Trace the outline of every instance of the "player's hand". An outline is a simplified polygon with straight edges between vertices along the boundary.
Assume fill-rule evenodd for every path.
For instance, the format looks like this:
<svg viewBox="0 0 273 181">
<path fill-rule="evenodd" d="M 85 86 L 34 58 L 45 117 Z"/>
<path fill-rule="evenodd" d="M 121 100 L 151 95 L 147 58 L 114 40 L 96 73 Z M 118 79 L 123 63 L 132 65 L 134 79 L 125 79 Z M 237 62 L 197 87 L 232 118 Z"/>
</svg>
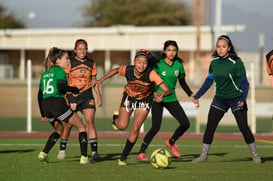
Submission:
<svg viewBox="0 0 273 181">
<path fill-rule="evenodd" d="M 102 82 L 103 81 L 97 80 L 93 82 L 93 87 L 99 86 Z"/>
<path fill-rule="evenodd" d="M 158 92 L 154 94 L 155 98 L 157 103 L 161 103 L 163 100 L 164 93 L 162 92 Z"/>
<path fill-rule="evenodd" d="M 101 97 L 97 97 L 97 103 L 98 107 L 101 107 L 103 103 Z"/>
<path fill-rule="evenodd" d="M 237 106 L 240 108 L 244 106 L 244 102 L 242 101 L 238 101 Z"/>
<path fill-rule="evenodd" d="M 47 121 L 47 118 L 45 117 L 41 117 L 42 121 Z"/>
<path fill-rule="evenodd" d="M 193 96 L 192 98 L 192 102 L 195 104 L 196 108 L 199 108 L 199 100 L 194 98 Z"/>
</svg>

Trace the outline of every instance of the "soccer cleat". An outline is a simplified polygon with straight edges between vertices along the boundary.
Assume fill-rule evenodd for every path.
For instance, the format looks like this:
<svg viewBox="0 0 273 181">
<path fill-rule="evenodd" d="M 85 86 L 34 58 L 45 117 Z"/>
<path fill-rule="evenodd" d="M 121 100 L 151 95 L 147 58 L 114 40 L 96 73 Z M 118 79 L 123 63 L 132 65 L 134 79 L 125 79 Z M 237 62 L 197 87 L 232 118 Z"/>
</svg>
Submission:
<svg viewBox="0 0 273 181">
<path fill-rule="evenodd" d="M 253 154 L 252 159 L 255 164 L 259 164 L 263 162 L 262 161 L 259 155 L 257 154 L 255 155 L 254 156 Z"/>
<path fill-rule="evenodd" d="M 169 144 L 169 140 L 166 140 L 165 145 L 169 148 L 171 149 L 173 155 L 179 158 L 180 156 L 181 158 L 180 152 L 179 154 L 178 147 L 177 148 L 176 144 L 172 145 Z"/>
<path fill-rule="evenodd" d="M 119 116 L 119 112 L 117 111 L 115 111 L 113 115 L 112 123 L 112 127 L 114 130 L 118 130 L 118 128 L 115 123 L 115 121 L 118 117 Z"/>
<path fill-rule="evenodd" d="M 149 161 L 149 157 L 148 159 L 145 155 L 145 153 L 140 153 L 136 155 L 136 160 L 143 161 Z"/>
<path fill-rule="evenodd" d="M 65 150 L 60 150 L 57 156 L 57 159 L 65 159 L 66 155 Z"/>
<path fill-rule="evenodd" d="M 92 160 L 97 161 L 100 159 L 100 155 L 95 151 L 93 151 L 92 154 Z"/>
<path fill-rule="evenodd" d="M 48 154 L 44 152 L 40 152 L 38 156 L 38 158 L 40 161 L 40 162 L 45 164 L 48 163 Z"/>
<path fill-rule="evenodd" d="M 127 165 L 126 160 L 123 160 L 119 159 L 118 161 L 118 165 L 121 166 L 126 166 Z"/>
<path fill-rule="evenodd" d="M 89 162 L 88 158 L 89 157 L 85 156 L 82 155 L 80 159 L 80 164 L 88 164 Z"/>
<path fill-rule="evenodd" d="M 207 157 L 198 156 L 198 157 L 192 160 L 192 163 L 196 163 L 207 162 Z"/>
</svg>

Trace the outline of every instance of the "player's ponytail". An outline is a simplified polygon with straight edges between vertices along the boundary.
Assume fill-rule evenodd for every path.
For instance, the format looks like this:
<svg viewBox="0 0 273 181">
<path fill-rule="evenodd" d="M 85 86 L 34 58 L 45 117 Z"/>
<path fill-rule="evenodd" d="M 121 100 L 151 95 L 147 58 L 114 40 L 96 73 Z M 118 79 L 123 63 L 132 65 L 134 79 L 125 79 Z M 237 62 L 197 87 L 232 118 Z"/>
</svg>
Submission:
<svg viewBox="0 0 273 181">
<path fill-rule="evenodd" d="M 58 49 L 60 48 L 52 47 L 54 48 L 51 48 L 49 52 L 47 58 L 46 56 L 45 65 L 45 70 L 49 70 L 51 68 L 56 65 L 57 58 L 58 59 L 60 59 L 63 55 L 66 52 L 62 49 Z"/>
</svg>

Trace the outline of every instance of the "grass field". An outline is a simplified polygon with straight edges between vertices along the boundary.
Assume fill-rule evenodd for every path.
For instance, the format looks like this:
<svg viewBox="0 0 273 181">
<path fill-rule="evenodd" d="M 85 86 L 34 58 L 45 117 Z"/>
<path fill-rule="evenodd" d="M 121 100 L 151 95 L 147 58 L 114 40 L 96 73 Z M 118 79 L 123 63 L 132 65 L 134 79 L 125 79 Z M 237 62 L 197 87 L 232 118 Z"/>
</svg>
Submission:
<svg viewBox="0 0 273 181">
<path fill-rule="evenodd" d="M 122 150 L 125 139 L 99 139 L 99 151 L 101 155 L 101 161 L 94 164 L 82 165 L 79 164 L 79 145 L 76 139 L 71 139 L 68 145 L 67 152 L 67 159 L 63 160 L 57 160 L 56 157 L 58 150 L 59 143 L 55 146 L 49 154 L 49 164 L 40 164 L 37 157 L 47 139 L 25 139 L 19 138 L 17 139 L 0 139 L 0 180 L 25 181 L 39 180 L 41 181 L 56 180 L 60 181 L 64 180 L 68 181 L 77 180 L 107 180 L 118 181 L 139 180 L 143 181 L 156 180 L 208 180 L 212 181 L 227 180 L 246 180 L 251 181 L 262 180 L 272 180 L 273 176 L 272 167 L 273 169 L 273 142 L 267 141 L 268 142 L 257 141 L 257 147 L 259 152 L 263 159 L 263 163 L 259 165 L 252 163 L 249 150 L 243 141 L 225 140 L 216 140 L 212 145 L 207 163 L 191 163 L 191 160 L 197 156 L 200 152 L 201 144 L 201 140 L 179 140 L 177 144 L 182 155 L 182 158 L 172 158 L 172 162 L 170 168 L 164 169 L 154 169 L 149 162 L 136 162 L 135 155 L 139 149 L 141 141 L 139 139 L 127 160 L 128 165 L 122 167 L 117 165 L 117 160 Z M 151 144 L 147 151 L 148 157 L 156 148 L 165 148 L 164 143 L 165 140 L 155 139 Z"/>
<path fill-rule="evenodd" d="M 26 118 L 0 118 L 0 132 L 3 131 L 26 131 Z M 259 118 L 261 119 L 257 119 L 257 125 L 256 132 L 259 133 L 271 133 L 273 128 L 272 121 L 272 119 L 268 118 Z M 40 118 L 33 118 L 32 121 L 32 131 L 52 131 L 52 127 L 47 122 L 43 122 Z M 95 121 L 97 131 L 112 131 L 111 122 L 111 118 L 96 118 Z M 161 132 L 173 132 L 173 131 L 176 127 L 177 129 L 178 123 L 175 119 L 171 118 L 164 118 L 160 131 Z M 223 133 L 239 133 L 239 129 L 238 129 L 237 125 L 229 126 L 224 125 L 226 126 L 219 125 L 216 131 L 216 132 Z M 150 129 L 151 125 L 151 118 L 148 117 L 146 121 L 145 120 L 144 132 L 148 131 Z M 194 133 L 195 129 L 195 119 L 190 119 L 191 126 L 187 132 Z M 205 129 L 205 125 L 201 125 L 200 130 L 202 133 Z M 129 131 L 130 127 L 130 124 L 127 129 L 124 131 Z"/>
<path fill-rule="evenodd" d="M 126 138 L 118 139 L 99 139 L 99 152 L 101 156 L 101 161 L 95 164 L 79 165 L 79 159 L 80 155 L 79 146 L 77 139 L 70 139 L 67 150 L 67 159 L 63 160 L 57 160 L 56 156 L 59 148 L 59 141 L 49 154 L 49 164 L 40 164 L 37 158 L 47 139 L 45 138 L 0 138 L 0 181 L 18 181 L 27 181 L 38 180 L 42 181 L 55 180 L 61 181 L 88 180 L 103 180 L 120 181 L 139 180 L 143 181 L 156 180 L 208 180 L 212 181 L 225 180 L 241 180 L 253 181 L 260 180 L 272 180 L 273 176 L 273 140 L 260 140 L 256 139 L 258 151 L 262 158 L 263 163 L 258 165 L 253 163 L 251 159 L 250 152 L 243 140 L 215 140 L 209 152 L 209 158 L 207 163 L 191 163 L 192 159 L 199 155 L 201 148 L 201 144 L 202 140 L 188 140 L 180 139 L 177 142 L 182 158 L 172 158 L 172 162 L 170 168 L 166 169 L 154 169 L 149 162 L 137 162 L 134 155 L 138 152 L 142 140 L 139 139 L 128 158 L 128 165 L 124 167 L 117 166 L 117 161 L 122 151 Z M 0 132 L 5 131 L 15 132 L 26 131 L 26 118 L 0 118 Z M 272 119 L 257 119 L 257 133 L 272 133 Z M 47 132 L 53 130 L 48 123 L 40 120 L 40 118 L 33 118 L 32 130 L 36 132 Z M 98 131 L 112 131 L 111 126 L 109 122 L 110 118 L 96 118 L 96 126 Z M 171 132 L 176 128 L 178 124 L 175 120 L 166 118 L 163 122 L 160 132 Z M 164 143 L 166 139 L 154 139 L 147 151 L 148 158 L 154 149 L 161 148 L 165 148 Z M 220 126 L 216 129 L 218 133 L 235 133 L 239 132 L 237 126 Z M 145 132 L 151 127 L 151 120 L 148 118 L 145 123 Z M 195 121 L 191 119 L 191 127 L 187 132 L 194 133 Z M 201 125 L 201 132 L 205 130 L 205 125 Z"/>
</svg>

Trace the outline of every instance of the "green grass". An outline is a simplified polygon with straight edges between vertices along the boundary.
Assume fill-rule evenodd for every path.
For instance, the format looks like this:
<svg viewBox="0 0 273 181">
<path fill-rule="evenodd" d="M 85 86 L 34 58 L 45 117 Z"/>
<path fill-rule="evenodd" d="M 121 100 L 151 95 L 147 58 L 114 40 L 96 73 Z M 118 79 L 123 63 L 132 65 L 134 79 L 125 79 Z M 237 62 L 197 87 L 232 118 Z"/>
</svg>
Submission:
<svg viewBox="0 0 273 181">
<path fill-rule="evenodd" d="M 259 180 L 272 180 L 273 176 L 272 167 L 273 169 L 273 142 L 261 142 L 257 141 L 257 148 L 263 160 L 263 164 L 257 165 L 252 163 L 249 150 L 242 140 L 231 140 L 227 141 L 219 140 L 214 141 L 209 154 L 209 158 L 207 163 L 191 163 L 191 160 L 197 156 L 200 152 L 201 144 L 201 140 L 179 140 L 177 144 L 182 155 L 182 158 L 172 158 L 172 162 L 169 169 L 153 169 L 149 162 L 136 162 L 135 155 L 139 149 L 142 140 L 138 140 L 127 160 L 128 165 L 123 167 L 117 166 L 117 161 L 125 143 L 125 139 L 99 139 L 99 151 L 102 157 L 101 161 L 95 164 L 79 165 L 79 145 L 76 139 L 71 139 L 68 144 L 67 153 L 67 159 L 63 160 L 57 160 L 56 157 L 59 147 L 59 143 L 53 148 L 49 154 L 49 164 L 40 164 L 37 158 L 39 152 L 45 143 L 47 139 L 19 139 L 0 139 L 0 180 L 25 181 L 39 180 L 41 181 L 56 180 L 60 181 L 89 180 L 94 180 L 98 181 L 105 180 L 117 181 L 139 180 L 143 181 L 154 180 L 208 180 L 212 181 L 227 180 L 246 180 L 250 181 Z M 151 154 L 153 150 L 164 147 L 164 140 L 156 139 L 151 144 L 147 151 L 147 157 Z"/>
<path fill-rule="evenodd" d="M 26 131 L 26 118 L 0 118 L 0 131 Z M 273 128 L 272 124 L 272 120 L 269 118 L 267 118 L 262 119 L 257 119 L 257 127 L 256 129 L 257 133 L 271 133 Z M 177 128 L 178 124 L 178 123 L 175 119 L 171 118 L 163 118 L 162 124 L 161 127 L 160 132 L 172 132 Z M 35 131 L 52 131 L 53 129 L 48 122 L 42 122 L 40 118 L 33 118 L 32 123 L 32 130 Z M 110 122 L 111 122 L 111 118 L 96 118 L 95 121 L 96 127 L 98 131 L 112 131 L 112 128 Z M 219 125 L 216 131 L 216 132 L 223 133 L 235 133 L 239 132 L 237 125 L 231 126 L 225 126 Z M 151 126 L 151 120 L 152 119 L 148 118 L 145 122 L 144 130 L 146 133 Z M 186 132 L 195 132 L 195 119 L 190 119 L 191 125 L 190 129 Z M 204 133 L 205 127 L 205 125 L 201 125 L 200 131 Z M 129 131 L 130 127 L 130 124 L 127 129 L 124 131 Z"/>
</svg>

